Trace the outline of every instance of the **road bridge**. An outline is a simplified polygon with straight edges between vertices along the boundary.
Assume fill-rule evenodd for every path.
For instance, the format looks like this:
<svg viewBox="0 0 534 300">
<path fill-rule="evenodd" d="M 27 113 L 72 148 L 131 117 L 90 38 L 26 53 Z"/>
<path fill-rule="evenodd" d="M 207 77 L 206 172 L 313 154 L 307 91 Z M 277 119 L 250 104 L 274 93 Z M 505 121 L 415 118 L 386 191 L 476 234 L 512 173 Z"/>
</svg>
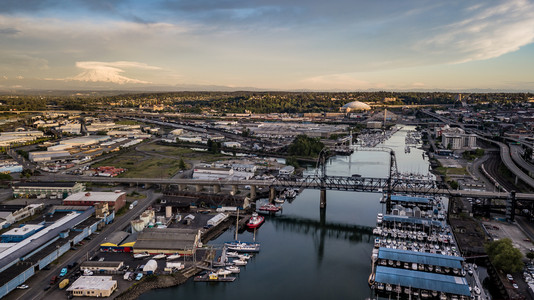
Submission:
<svg viewBox="0 0 534 300">
<path fill-rule="evenodd" d="M 527 171 L 529 176 L 532 177 L 534 174 L 534 165 L 524 160 L 522 156 L 523 152 L 522 146 L 518 145 L 510 145 L 510 151 L 512 159 L 517 164 L 526 171 Z"/>
<path fill-rule="evenodd" d="M 385 178 L 361 177 L 326 176 L 318 176 L 314 175 L 302 177 L 283 177 L 267 180 L 252 179 L 248 180 L 205 180 L 181 178 L 130 178 L 79 176 L 58 175 L 53 177 L 55 181 L 68 181 L 101 183 L 105 184 L 114 183 L 121 184 L 174 185 L 186 187 L 187 186 L 216 186 L 220 189 L 221 186 L 227 186 L 238 187 L 251 186 L 251 192 L 258 187 L 267 187 L 273 189 L 277 188 L 314 189 L 321 189 L 364 192 L 384 193 L 390 189 L 392 193 L 402 193 L 424 195 L 444 195 L 464 197 L 499 199 L 508 199 L 511 194 L 503 192 L 460 190 L 450 190 L 437 187 L 435 181 L 429 180 L 412 179 L 393 177 L 391 179 Z M 534 193 L 515 193 L 515 199 L 525 201 L 534 201 Z M 45 177 L 42 179 L 35 177 L 32 181 L 50 181 L 50 177 Z"/>
</svg>

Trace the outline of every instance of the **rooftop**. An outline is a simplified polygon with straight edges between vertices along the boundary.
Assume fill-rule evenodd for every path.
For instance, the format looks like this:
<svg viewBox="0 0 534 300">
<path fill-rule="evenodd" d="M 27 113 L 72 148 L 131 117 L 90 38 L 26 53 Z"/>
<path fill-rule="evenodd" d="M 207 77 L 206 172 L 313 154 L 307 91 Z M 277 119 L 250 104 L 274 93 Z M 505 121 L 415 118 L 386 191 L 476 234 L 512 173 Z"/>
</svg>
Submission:
<svg viewBox="0 0 534 300">
<path fill-rule="evenodd" d="M 443 225 L 441 222 L 428 219 L 417 218 L 405 216 L 391 215 L 384 215 L 383 220 L 384 221 L 393 222 L 404 223 L 408 223 L 421 225 L 430 226 L 430 225 L 438 227 L 443 227 Z"/>
<path fill-rule="evenodd" d="M 427 198 L 419 197 L 408 196 L 402 195 L 391 195 L 391 199 L 392 201 L 401 202 L 407 202 L 422 203 L 427 204 L 429 203 L 431 199 Z"/>
<path fill-rule="evenodd" d="M 461 277 L 439 274 L 417 271 L 379 266 L 377 266 L 375 280 L 377 282 L 414 288 L 460 295 L 470 296 L 469 286 L 465 278 Z"/>
<path fill-rule="evenodd" d="M 18 182 L 12 185 L 15 187 L 68 187 L 73 188 L 76 184 L 76 182 Z"/>
<path fill-rule="evenodd" d="M 83 290 L 109 290 L 115 287 L 118 281 L 112 280 L 112 276 L 80 276 L 77 280 L 73 282 L 71 286 L 66 291 Z"/>
<path fill-rule="evenodd" d="M 418 252 L 396 249 L 392 249 L 380 247 L 379 249 L 378 258 L 411 263 L 415 263 L 429 265 L 451 268 L 460 269 L 462 268 L 462 263 L 464 260 L 462 257 L 456 256 L 443 255 L 430 253 Z"/>
<path fill-rule="evenodd" d="M 2 236 L 6 236 L 11 235 L 11 236 L 18 235 L 25 235 L 32 231 L 34 231 L 42 229 L 45 226 L 41 225 L 25 224 L 24 226 L 17 228 L 12 229 L 4 233 Z"/>
<path fill-rule="evenodd" d="M 125 192 L 80 192 L 71 195 L 64 199 L 64 201 L 101 201 L 112 202 L 116 201 L 119 197 L 126 194 Z"/>
</svg>

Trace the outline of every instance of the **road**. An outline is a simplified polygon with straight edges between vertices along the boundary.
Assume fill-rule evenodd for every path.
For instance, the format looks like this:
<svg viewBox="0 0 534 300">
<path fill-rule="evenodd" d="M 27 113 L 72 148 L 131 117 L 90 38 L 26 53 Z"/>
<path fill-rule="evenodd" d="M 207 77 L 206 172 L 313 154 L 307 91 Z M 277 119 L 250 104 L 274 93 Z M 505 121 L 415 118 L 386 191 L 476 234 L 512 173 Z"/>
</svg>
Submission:
<svg viewBox="0 0 534 300">
<path fill-rule="evenodd" d="M 91 240 L 82 247 L 75 251 L 69 251 L 60 258 L 62 263 L 54 266 L 50 265 L 50 270 L 46 271 L 42 270 L 38 272 L 26 282 L 31 287 L 23 292 L 24 293 L 12 299 L 31 300 L 40 299 L 44 299 L 51 296 L 55 289 L 54 287 L 47 291 L 44 291 L 44 288 L 49 285 L 49 278 L 54 275 L 59 274 L 60 270 L 75 261 L 80 262 L 84 261 L 87 254 L 95 251 L 104 240 L 110 234 L 123 228 L 134 218 L 143 212 L 147 207 L 151 205 L 156 198 L 160 196 L 160 194 L 155 194 L 152 190 L 148 190 L 146 199 L 139 200 L 139 204 L 133 209 L 121 216 L 116 218 L 114 222 L 108 225 L 101 231 L 99 235 L 94 235 Z"/>
<path fill-rule="evenodd" d="M 518 145 L 510 145 L 510 150 L 511 156 L 514 162 L 521 166 L 523 168 L 530 174 L 534 174 L 534 165 L 524 160 L 522 156 L 523 152 L 522 146 Z"/>
</svg>

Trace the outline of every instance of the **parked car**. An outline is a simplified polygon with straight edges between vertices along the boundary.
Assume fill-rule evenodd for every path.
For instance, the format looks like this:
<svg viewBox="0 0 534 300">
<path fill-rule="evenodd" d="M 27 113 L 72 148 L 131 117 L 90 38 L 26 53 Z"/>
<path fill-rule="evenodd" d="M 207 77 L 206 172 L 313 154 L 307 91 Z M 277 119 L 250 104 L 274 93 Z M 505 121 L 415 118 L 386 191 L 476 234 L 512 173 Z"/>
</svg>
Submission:
<svg viewBox="0 0 534 300">
<path fill-rule="evenodd" d="M 513 278 L 511 274 L 507 274 L 506 276 L 508 280 L 513 281 Z"/>
<path fill-rule="evenodd" d="M 55 284 L 58 280 L 59 279 L 58 276 L 52 276 L 50 280 L 50 284 Z"/>
<path fill-rule="evenodd" d="M 60 272 L 60 275 L 58 276 L 63 277 L 67 274 L 68 271 L 67 268 L 62 268 Z"/>
<path fill-rule="evenodd" d="M 142 273 L 138 273 L 135 279 L 137 281 L 141 280 L 143 276 L 143 274 Z"/>
</svg>

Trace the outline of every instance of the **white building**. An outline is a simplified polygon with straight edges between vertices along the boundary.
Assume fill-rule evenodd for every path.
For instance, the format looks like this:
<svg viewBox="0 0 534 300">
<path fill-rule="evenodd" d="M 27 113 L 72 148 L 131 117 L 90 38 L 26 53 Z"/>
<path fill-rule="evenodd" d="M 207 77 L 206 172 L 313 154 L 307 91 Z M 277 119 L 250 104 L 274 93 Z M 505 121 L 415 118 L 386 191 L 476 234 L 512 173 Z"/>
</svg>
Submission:
<svg viewBox="0 0 534 300">
<path fill-rule="evenodd" d="M 443 147 L 450 148 L 451 150 L 468 149 L 476 149 L 476 142 L 477 136 L 476 134 L 454 133 L 442 133 L 442 143 Z"/>
<path fill-rule="evenodd" d="M 223 142 L 222 145 L 223 147 L 232 148 L 241 148 L 241 143 L 237 142 Z"/>
<path fill-rule="evenodd" d="M 67 288 L 67 292 L 71 292 L 73 296 L 105 297 L 109 297 L 117 287 L 117 281 L 112 279 L 112 276 L 80 276 L 77 280 L 73 282 L 71 286 Z"/>
</svg>

